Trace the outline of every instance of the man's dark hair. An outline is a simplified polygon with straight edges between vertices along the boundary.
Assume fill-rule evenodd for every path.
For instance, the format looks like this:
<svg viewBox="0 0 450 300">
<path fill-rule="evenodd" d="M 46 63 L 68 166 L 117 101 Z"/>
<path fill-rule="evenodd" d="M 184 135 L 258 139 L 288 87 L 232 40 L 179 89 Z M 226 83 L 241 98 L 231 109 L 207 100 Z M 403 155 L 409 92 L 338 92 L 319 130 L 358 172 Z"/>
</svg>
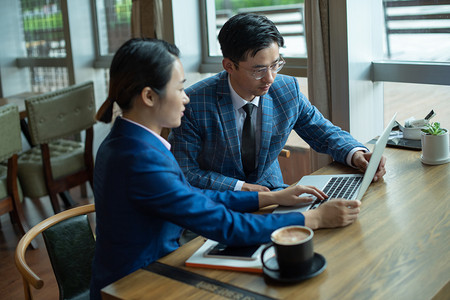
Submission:
<svg viewBox="0 0 450 300">
<path fill-rule="evenodd" d="M 246 60 L 248 54 L 252 57 L 256 55 L 258 51 L 269 47 L 272 43 L 276 42 L 279 47 L 284 47 L 284 40 L 274 23 L 264 16 L 255 14 L 242 13 L 234 16 L 226 22 L 220 31 L 218 37 L 222 52 L 224 58 L 228 58 L 237 63 L 237 62 Z"/>
</svg>

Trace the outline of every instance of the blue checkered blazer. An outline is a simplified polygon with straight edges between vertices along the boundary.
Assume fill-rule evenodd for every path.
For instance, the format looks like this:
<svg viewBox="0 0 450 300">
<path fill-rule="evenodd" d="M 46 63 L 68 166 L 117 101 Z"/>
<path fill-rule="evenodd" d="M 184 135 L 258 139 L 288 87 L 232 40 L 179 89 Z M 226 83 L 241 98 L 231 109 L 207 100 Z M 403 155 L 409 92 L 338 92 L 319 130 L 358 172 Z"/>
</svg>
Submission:
<svg viewBox="0 0 450 300">
<path fill-rule="evenodd" d="M 347 155 L 354 147 L 364 147 L 348 133 L 335 126 L 322 115 L 308 100 L 300 91 L 297 80 L 293 77 L 278 74 L 267 94 L 259 98 L 262 106 L 261 143 L 257 169 L 246 179 L 241 160 L 241 149 L 227 77 L 227 73 L 224 71 L 201 81 L 186 89 L 190 102 L 187 107 L 180 127 L 173 129 L 169 137 L 169 141 L 172 145 L 172 151 L 189 182 L 194 186 L 205 189 L 226 190 L 233 190 L 238 180 L 262 185 L 272 189 L 283 188 L 287 186 L 283 181 L 277 157 L 284 146 L 292 128 L 316 151 L 329 154 L 337 161 L 344 163 Z"/>
</svg>

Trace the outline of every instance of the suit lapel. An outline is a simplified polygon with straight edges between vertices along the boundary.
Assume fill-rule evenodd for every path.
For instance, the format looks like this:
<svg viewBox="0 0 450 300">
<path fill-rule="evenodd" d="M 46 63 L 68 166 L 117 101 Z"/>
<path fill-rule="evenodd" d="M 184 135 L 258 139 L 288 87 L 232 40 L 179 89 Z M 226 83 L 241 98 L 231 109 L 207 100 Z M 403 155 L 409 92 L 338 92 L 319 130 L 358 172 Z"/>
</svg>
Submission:
<svg viewBox="0 0 450 300">
<path fill-rule="evenodd" d="M 218 112 L 221 119 L 222 125 L 224 129 L 224 136 L 227 143 L 228 148 L 233 158 L 233 162 L 236 166 L 242 173 L 243 176 L 245 176 L 241 159 L 241 152 L 240 150 L 241 146 L 239 141 L 233 104 L 231 98 L 230 91 L 228 83 L 228 74 L 224 71 L 220 76 L 220 80 L 217 86 L 218 102 Z"/>
<path fill-rule="evenodd" d="M 260 105 L 262 105 L 262 115 L 261 140 L 261 144 L 259 156 L 258 161 L 258 178 L 261 177 L 264 170 L 265 169 L 259 166 L 265 166 L 269 155 L 270 142 L 272 134 L 273 126 L 273 98 L 268 94 L 266 94 L 260 97 Z"/>
</svg>

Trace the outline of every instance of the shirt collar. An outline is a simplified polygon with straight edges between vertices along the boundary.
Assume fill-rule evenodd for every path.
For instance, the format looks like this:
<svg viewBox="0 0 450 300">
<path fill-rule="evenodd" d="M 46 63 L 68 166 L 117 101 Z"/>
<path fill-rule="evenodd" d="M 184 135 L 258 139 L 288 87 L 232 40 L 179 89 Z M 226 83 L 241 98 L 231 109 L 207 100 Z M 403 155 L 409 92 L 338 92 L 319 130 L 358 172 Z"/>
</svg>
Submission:
<svg viewBox="0 0 450 300">
<path fill-rule="evenodd" d="M 171 147 L 170 143 L 168 143 L 168 141 L 163 138 L 158 134 L 150 129 L 146 127 L 141 124 L 126 118 L 122 117 L 120 117 L 124 120 L 134 124 L 146 130 L 152 134 L 161 141 L 166 148 L 170 151 Z"/>
<path fill-rule="evenodd" d="M 231 84 L 230 77 L 228 73 L 228 84 L 230 89 L 230 93 L 234 109 L 237 111 L 249 102 L 242 98 L 241 98 L 233 88 Z M 255 97 L 250 103 L 254 104 L 257 108 L 258 107 L 260 98 L 259 96 L 255 96 Z"/>
</svg>

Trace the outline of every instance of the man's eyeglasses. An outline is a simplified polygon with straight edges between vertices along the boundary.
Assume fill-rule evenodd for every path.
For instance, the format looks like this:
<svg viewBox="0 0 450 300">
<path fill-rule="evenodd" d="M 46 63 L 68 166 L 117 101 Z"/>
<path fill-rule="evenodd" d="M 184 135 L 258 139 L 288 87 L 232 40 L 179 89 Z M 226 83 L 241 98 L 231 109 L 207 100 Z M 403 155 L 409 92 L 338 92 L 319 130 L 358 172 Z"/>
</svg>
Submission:
<svg viewBox="0 0 450 300">
<path fill-rule="evenodd" d="M 277 73 L 283 68 L 286 63 L 282 57 L 280 55 L 280 59 L 275 63 L 270 66 L 266 67 L 252 69 L 251 71 L 247 70 L 252 77 L 256 80 L 260 80 L 260 79 L 264 78 L 267 73 L 268 69 L 269 70 L 273 73 Z M 234 62 L 237 66 L 239 65 L 235 62 Z"/>
</svg>

